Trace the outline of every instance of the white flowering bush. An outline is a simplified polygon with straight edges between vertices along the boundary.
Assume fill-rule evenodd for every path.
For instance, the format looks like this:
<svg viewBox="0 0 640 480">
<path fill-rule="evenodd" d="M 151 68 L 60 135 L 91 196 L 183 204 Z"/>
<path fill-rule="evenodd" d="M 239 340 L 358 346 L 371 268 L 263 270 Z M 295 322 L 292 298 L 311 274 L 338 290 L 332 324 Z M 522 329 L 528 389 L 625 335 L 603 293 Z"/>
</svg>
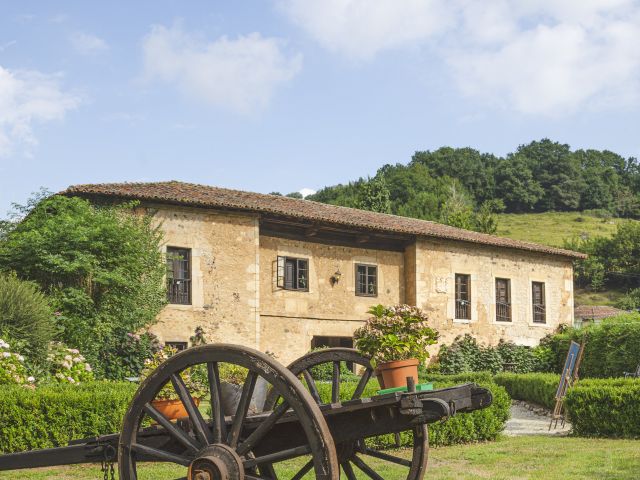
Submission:
<svg viewBox="0 0 640 480">
<path fill-rule="evenodd" d="M 365 325 L 354 331 L 354 337 L 356 348 L 365 355 L 369 356 L 375 364 L 399 360 L 417 359 L 422 362 L 429 357 L 427 347 L 436 343 L 439 336 L 438 332 L 428 326 L 428 318 L 425 312 L 419 308 L 408 305 L 400 305 L 388 307 L 381 305 L 377 305 L 368 310 L 372 317 L 367 320 Z"/>
<path fill-rule="evenodd" d="M 7 342 L 0 338 L 0 385 L 7 384 L 12 384 L 25 386 L 29 387 L 34 386 L 35 380 L 34 378 L 28 375 L 27 370 L 24 364 L 24 357 L 17 353 L 10 352 L 10 346 Z"/>
<path fill-rule="evenodd" d="M 65 383 L 76 384 L 92 380 L 94 377 L 92 369 L 90 365 L 77 349 L 69 348 L 61 342 L 51 342 L 48 357 L 48 361 L 50 365 L 50 371 L 53 381 L 60 383 Z"/>
</svg>

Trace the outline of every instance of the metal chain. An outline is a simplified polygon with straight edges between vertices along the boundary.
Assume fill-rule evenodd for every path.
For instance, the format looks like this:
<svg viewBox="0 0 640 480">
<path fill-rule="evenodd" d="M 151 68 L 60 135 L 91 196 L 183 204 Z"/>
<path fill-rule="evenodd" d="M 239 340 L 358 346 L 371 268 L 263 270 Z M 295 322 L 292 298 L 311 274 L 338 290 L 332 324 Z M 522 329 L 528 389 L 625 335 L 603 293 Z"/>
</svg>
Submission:
<svg viewBox="0 0 640 480">
<path fill-rule="evenodd" d="M 104 449 L 104 457 L 101 462 L 101 471 L 103 474 L 103 480 L 116 480 L 115 475 L 114 463 L 111 459 L 110 453 L 114 448 L 109 446 Z"/>
</svg>

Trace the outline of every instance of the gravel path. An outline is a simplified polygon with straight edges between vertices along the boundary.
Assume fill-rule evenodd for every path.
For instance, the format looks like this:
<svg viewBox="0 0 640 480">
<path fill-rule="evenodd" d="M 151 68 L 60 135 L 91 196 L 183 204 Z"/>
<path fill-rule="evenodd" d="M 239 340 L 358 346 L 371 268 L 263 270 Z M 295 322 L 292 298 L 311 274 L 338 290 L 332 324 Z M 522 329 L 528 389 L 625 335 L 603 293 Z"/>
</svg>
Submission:
<svg viewBox="0 0 640 480">
<path fill-rule="evenodd" d="M 530 406 L 523 402 L 513 401 L 511 408 L 511 419 L 507 422 L 504 433 L 508 436 L 536 435 L 560 436 L 569 434 L 570 426 L 567 422 L 562 428 L 559 421 L 557 428 L 549 430 L 549 424 L 551 420 L 549 412 L 541 408 Z"/>
</svg>

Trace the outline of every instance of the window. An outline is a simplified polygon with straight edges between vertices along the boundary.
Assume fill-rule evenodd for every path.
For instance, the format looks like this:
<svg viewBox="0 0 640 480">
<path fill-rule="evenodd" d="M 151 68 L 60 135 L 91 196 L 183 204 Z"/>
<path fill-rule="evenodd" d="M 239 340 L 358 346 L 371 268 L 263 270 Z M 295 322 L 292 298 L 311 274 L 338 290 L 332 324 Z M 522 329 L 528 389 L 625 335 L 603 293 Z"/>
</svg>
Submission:
<svg viewBox="0 0 640 480">
<path fill-rule="evenodd" d="M 166 344 L 166 346 L 170 347 L 178 351 L 186 350 L 188 346 L 187 342 L 172 341 L 168 341 L 164 344 Z"/>
<path fill-rule="evenodd" d="M 546 315 L 545 292 L 545 284 L 542 282 L 532 282 L 532 291 L 533 323 L 546 323 Z"/>
<path fill-rule="evenodd" d="M 462 319 L 471 320 L 470 275 L 462 274 L 455 274 L 455 319 Z"/>
<path fill-rule="evenodd" d="M 312 336 L 311 347 L 312 349 L 323 348 L 332 348 L 336 347 L 351 348 L 354 346 L 352 337 L 344 337 L 322 336 Z M 350 371 L 355 373 L 355 369 L 356 365 L 352 362 L 346 362 L 346 366 Z"/>
<path fill-rule="evenodd" d="M 363 296 L 377 296 L 377 266 L 372 265 L 356 264 L 356 295 Z"/>
<path fill-rule="evenodd" d="M 308 260 L 306 259 L 285 257 L 279 256 L 277 260 L 277 286 L 289 290 L 293 290 L 308 291 Z"/>
<path fill-rule="evenodd" d="M 511 322 L 511 301 L 510 280 L 506 279 L 496 278 L 496 321 L 503 322 Z"/>
<path fill-rule="evenodd" d="M 166 257 L 167 265 L 167 294 L 168 302 L 172 304 L 183 304 L 187 305 L 191 304 L 191 253 L 190 249 L 167 247 L 167 253 Z"/>
</svg>

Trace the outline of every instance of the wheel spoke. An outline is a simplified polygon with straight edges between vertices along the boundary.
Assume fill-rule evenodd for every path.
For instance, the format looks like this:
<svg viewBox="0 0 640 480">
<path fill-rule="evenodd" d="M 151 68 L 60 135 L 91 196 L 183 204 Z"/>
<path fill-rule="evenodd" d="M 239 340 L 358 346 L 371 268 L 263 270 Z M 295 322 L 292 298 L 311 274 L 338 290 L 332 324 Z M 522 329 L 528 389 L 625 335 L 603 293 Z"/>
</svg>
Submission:
<svg viewBox="0 0 640 480">
<path fill-rule="evenodd" d="M 228 443 L 232 448 L 236 448 L 239 439 L 243 424 L 246 418 L 250 405 L 251 400 L 258 376 L 255 372 L 249 371 L 244 383 L 239 402 L 228 437 Z"/>
<path fill-rule="evenodd" d="M 310 372 L 306 369 L 302 371 L 302 373 L 313 398 L 319 405 L 321 402 L 321 398 L 314 380 Z"/>
<path fill-rule="evenodd" d="M 289 408 L 289 404 L 285 401 L 277 406 L 275 410 L 255 429 L 237 449 L 237 453 L 241 456 L 254 449 L 256 445 L 260 442 L 277 421 L 287 410 Z"/>
<path fill-rule="evenodd" d="M 264 476 L 265 475 L 271 480 L 278 480 L 277 475 L 274 469 L 272 464 L 265 464 L 259 467 L 259 469 L 260 475 Z"/>
<path fill-rule="evenodd" d="M 211 416 L 213 423 L 213 439 L 215 443 L 221 443 L 223 438 L 226 438 L 226 425 L 224 413 L 222 409 L 219 369 L 217 362 L 207 362 L 208 379 L 212 411 Z"/>
<path fill-rule="evenodd" d="M 258 465 L 267 463 L 271 464 L 308 454 L 311 452 L 311 448 L 307 445 L 304 446 L 296 447 L 260 457 L 247 459 L 243 462 L 245 469 Z"/>
<path fill-rule="evenodd" d="M 340 400 L 340 361 L 334 361 L 333 364 L 332 387 L 332 392 L 331 403 L 338 403 Z"/>
<path fill-rule="evenodd" d="M 357 480 L 357 478 L 351 465 L 349 461 L 346 461 L 341 464 L 347 478 L 347 480 Z"/>
<path fill-rule="evenodd" d="M 196 441 L 180 428 L 169 420 L 149 403 L 144 406 L 145 413 L 159 424 L 172 436 L 193 453 L 197 453 L 202 447 Z"/>
<path fill-rule="evenodd" d="M 366 455 L 386 461 L 400 465 L 410 467 L 412 466 L 412 462 L 406 459 L 401 458 L 390 455 L 382 452 L 367 448 L 366 447 L 363 453 Z"/>
<path fill-rule="evenodd" d="M 367 367 L 361 378 L 351 399 L 359 399 L 363 393 L 365 388 L 369 381 L 373 372 L 373 370 Z"/>
<path fill-rule="evenodd" d="M 140 453 L 160 460 L 169 462 L 174 463 L 185 466 L 189 466 L 191 462 L 189 458 L 179 455 L 161 450 L 141 444 L 133 443 L 131 446 L 131 450 L 137 453 Z"/>
<path fill-rule="evenodd" d="M 378 474 L 370 467 L 365 463 L 355 454 L 351 459 L 351 460 L 361 471 L 374 480 L 383 480 L 385 479 Z"/>
<path fill-rule="evenodd" d="M 211 433 L 201 414 L 195 404 L 193 398 L 187 388 L 180 374 L 171 374 L 171 381 L 176 392 L 179 396 L 186 409 L 196 434 L 203 444 L 208 445 L 212 443 Z"/>
<path fill-rule="evenodd" d="M 291 480 L 299 480 L 303 478 L 303 476 L 313 468 L 313 460 L 309 460 L 292 478 Z"/>
</svg>

